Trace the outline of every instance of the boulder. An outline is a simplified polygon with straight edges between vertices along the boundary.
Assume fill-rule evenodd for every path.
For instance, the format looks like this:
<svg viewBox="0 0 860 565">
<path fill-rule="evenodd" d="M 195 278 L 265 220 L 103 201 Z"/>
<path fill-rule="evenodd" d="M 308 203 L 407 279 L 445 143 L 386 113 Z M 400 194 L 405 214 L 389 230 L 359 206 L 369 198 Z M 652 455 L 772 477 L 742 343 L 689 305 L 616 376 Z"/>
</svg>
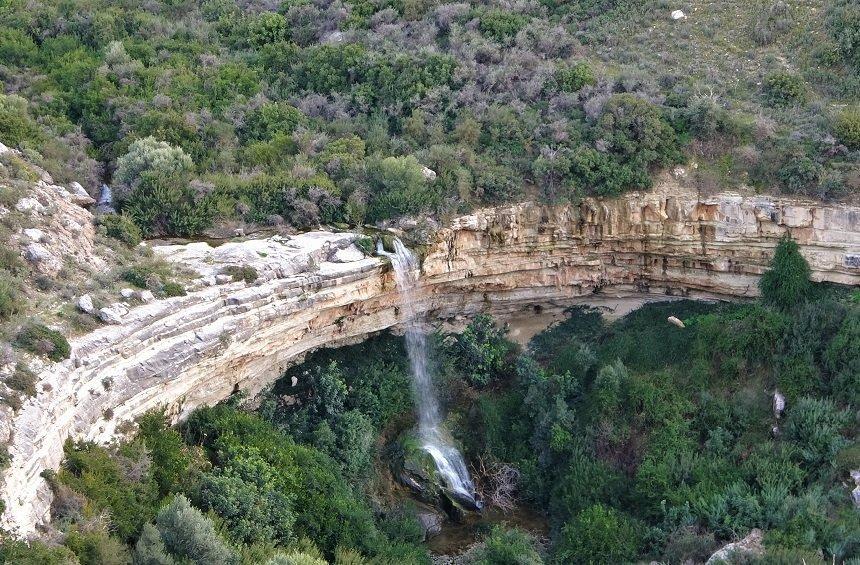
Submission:
<svg viewBox="0 0 860 565">
<path fill-rule="evenodd" d="M 417 519 L 423 531 L 423 541 L 424 541 L 441 533 L 443 524 L 446 518 L 444 514 L 432 508 L 425 505 L 420 505 L 417 512 Z"/>
<path fill-rule="evenodd" d="M 119 303 L 115 303 L 108 307 L 101 308 L 98 313 L 99 317 L 103 322 L 111 324 L 123 324 L 123 318 L 129 311 L 126 307 Z"/>
<path fill-rule="evenodd" d="M 436 179 L 437 175 L 437 173 L 431 169 L 425 166 L 423 167 L 422 168 L 422 174 L 425 179 L 431 181 Z"/>
<path fill-rule="evenodd" d="M 94 198 L 84 189 L 80 183 L 74 181 L 69 184 L 68 189 L 70 193 L 71 201 L 76 204 L 83 207 L 90 206 L 96 202 Z"/>
<path fill-rule="evenodd" d="M 45 238 L 45 234 L 42 230 L 34 228 L 23 229 L 23 234 L 27 237 L 32 241 L 37 243 L 41 242 Z"/>
<path fill-rule="evenodd" d="M 760 529 L 754 528 L 746 537 L 739 541 L 728 544 L 716 552 L 707 560 L 706 565 L 715 565 L 719 563 L 730 563 L 734 562 L 734 558 L 738 558 L 739 562 L 746 562 L 752 557 L 758 557 L 764 554 L 763 539 L 763 534 Z"/>
<path fill-rule="evenodd" d="M 670 15 L 671 19 L 676 21 L 680 20 L 684 20 L 688 18 L 687 17 L 685 13 L 681 10 L 673 10 Z"/>
<path fill-rule="evenodd" d="M 786 402 L 785 397 L 778 391 L 774 391 L 773 398 L 773 410 L 774 416 L 778 419 L 780 418 L 785 408 Z"/>
<path fill-rule="evenodd" d="M 142 290 L 137 293 L 137 298 L 143 302 L 146 303 L 152 302 L 155 298 L 154 294 L 148 290 Z"/>
<path fill-rule="evenodd" d="M 685 328 L 685 326 L 683 322 L 678 318 L 674 316 L 671 316 L 667 318 L 668 322 L 680 328 Z"/>
<path fill-rule="evenodd" d="M 338 263 L 346 263 L 359 261 L 365 258 L 364 254 L 356 245 L 351 245 L 343 249 L 339 249 L 333 254 L 332 261 Z"/>
<path fill-rule="evenodd" d="M 83 312 L 88 314 L 92 314 L 95 310 L 95 309 L 92 297 L 89 294 L 85 294 L 79 297 L 76 304 L 79 310 Z"/>
<path fill-rule="evenodd" d="M 120 295 L 125 299 L 129 299 L 135 296 L 135 290 L 131 288 L 124 288 L 120 290 Z"/>
<path fill-rule="evenodd" d="M 34 198 L 28 197 L 23 197 L 15 204 L 15 209 L 19 212 L 27 214 L 40 214 L 44 212 L 45 208 L 39 201 Z"/>
<path fill-rule="evenodd" d="M 223 274 L 215 275 L 215 281 L 217 285 L 227 284 L 233 282 L 233 278 L 231 275 Z"/>
<path fill-rule="evenodd" d="M 62 261 L 56 257 L 43 245 L 39 243 L 30 243 L 24 250 L 23 254 L 25 258 L 32 263 L 36 264 L 42 271 L 51 272 L 58 272 L 62 267 Z"/>
</svg>

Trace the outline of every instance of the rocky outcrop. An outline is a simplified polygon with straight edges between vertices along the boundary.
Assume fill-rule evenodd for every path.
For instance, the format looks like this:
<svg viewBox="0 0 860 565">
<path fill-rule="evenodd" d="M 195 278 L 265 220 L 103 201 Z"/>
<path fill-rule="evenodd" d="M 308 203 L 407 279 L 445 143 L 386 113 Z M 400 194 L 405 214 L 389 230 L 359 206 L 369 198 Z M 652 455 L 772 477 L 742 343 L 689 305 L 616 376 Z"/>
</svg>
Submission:
<svg viewBox="0 0 860 565">
<path fill-rule="evenodd" d="M 214 248 L 201 243 L 155 249 L 160 255 L 199 273 L 189 295 L 146 303 L 123 315 L 119 322 L 72 341 L 72 359 L 45 367 L 40 373 L 39 393 L 0 426 L 8 432 L 12 466 L 5 471 L 3 526 L 27 536 L 48 519 L 49 493 L 39 472 L 60 465 L 64 440 L 69 437 L 107 442 L 145 411 L 162 406 L 178 419 L 200 405 L 218 402 L 239 389 L 254 394 L 276 379 L 286 367 L 314 348 L 352 341 L 402 322 L 399 297 L 386 259 L 364 256 L 352 243 L 356 235 L 315 232 L 290 238 L 238 242 Z M 610 304 L 624 297 L 663 299 L 670 297 L 752 297 L 779 238 L 788 233 L 799 242 L 816 280 L 860 284 L 860 209 L 804 201 L 725 193 L 703 198 L 666 177 L 653 192 L 630 194 L 615 200 L 588 199 L 578 205 L 548 207 L 529 203 L 484 210 L 457 219 L 424 242 L 422 277 L 413 294 L 416 310 L 426 312 L 429 319 L 456 324 L 479 310 L 505 316 L 531 307 L 558 308 L 578 302 Z M 221 273 L 227 265 L 253 267 L 259 276 L 253 283 L 228 281 Z"/>
</svg>

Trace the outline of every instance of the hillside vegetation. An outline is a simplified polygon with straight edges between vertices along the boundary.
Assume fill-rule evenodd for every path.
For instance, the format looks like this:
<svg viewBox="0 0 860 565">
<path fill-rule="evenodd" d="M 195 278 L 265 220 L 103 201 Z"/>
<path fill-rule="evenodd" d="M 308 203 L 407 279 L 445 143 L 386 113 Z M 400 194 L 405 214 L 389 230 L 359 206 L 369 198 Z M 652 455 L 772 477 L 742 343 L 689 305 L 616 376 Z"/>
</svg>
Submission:
<svg viewBox="0 0 860 565">
<path fill-rule="evenodd" d="M 246 222 L 308 228 L 321 223 L 360 223 L 408 214 L 452 212 L 473 206 L 533 197 L 554 201 L 649 187 L 654 169 L 694 161 L 693 180 L 704 192 L 744 184 L 758 189 L 833 198 L 851 197 L 860 187 L 860 8 L 851 0 L 756 1 L 698 0 L 670 4 L 664 0 L 513 1 L 480 3 L 444 3 L 432 0 L 276 1 L 10 0 L 0 8 L 0 142 L 19 148 L 62 182 L 76 180 L 94 191 L 103 179 L 113 185 L 120 208 L 147 235 L 194 235 L 215 226 Z M 669 18 L 674 9 L 684 10 L 685 19 Z"/>
</svg>

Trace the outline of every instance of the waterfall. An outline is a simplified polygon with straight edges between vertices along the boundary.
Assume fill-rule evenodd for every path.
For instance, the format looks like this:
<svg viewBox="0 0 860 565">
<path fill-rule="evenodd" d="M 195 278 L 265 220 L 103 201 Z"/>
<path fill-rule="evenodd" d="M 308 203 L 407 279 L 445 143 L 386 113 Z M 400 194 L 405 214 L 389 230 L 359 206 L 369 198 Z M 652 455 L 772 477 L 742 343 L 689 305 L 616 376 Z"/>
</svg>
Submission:
<svg viewBox="0 0 860 565">
<path fill-rule="evenodd" d="M 416 256 L 396 237 L 393 241 L 394 253 L 384 251 L 381 240 L 378 244 L 378 253 L 391 258 L 397 285 L 401 293 L 401 309 L 406 319 L 405 341 L 411 370 L 413 394 L 418 416 L 418 432 L 422 447 L 433 458 L 436 468 L 454 497 L 474 508 L 480 508 L 474 497 L 475 490 L 462 456 L 441 425 L 441 414 L 430 368 L 426 335 L 415 325 L 418 317 L 412 292 L 417 281 L 420 266 Z"/>
</svg>

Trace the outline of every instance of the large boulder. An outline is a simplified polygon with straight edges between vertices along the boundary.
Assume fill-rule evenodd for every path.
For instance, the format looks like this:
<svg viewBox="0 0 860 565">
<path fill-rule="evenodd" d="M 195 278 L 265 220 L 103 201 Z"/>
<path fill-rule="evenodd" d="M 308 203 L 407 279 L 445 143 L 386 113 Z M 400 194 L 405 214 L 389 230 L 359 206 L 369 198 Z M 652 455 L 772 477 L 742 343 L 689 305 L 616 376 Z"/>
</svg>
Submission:
<svg viewBox="0 0 860 565">
<path fill-rule="evenodd" d="M 710 556 L 705 565 L 716 565 L 722 563 L 746 563 L 752 558 L 759 557 L 764 554 L 763 537 L 763 533 L 760 529 L 755 528 L 745 537 L 739 541 L 728 544 Z"/>
</svg>

